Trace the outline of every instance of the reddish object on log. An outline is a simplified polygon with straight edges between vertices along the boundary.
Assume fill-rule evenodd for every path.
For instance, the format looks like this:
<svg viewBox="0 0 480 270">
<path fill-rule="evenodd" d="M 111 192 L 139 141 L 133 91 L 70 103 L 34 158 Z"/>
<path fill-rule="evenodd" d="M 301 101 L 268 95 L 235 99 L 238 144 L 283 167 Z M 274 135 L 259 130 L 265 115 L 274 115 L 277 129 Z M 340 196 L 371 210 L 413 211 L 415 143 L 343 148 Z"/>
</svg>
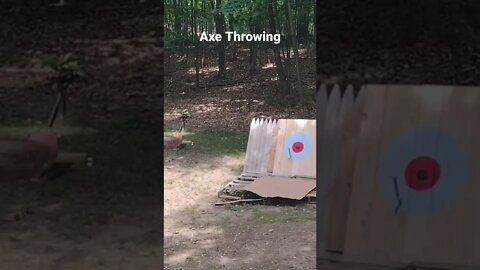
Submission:
<svg viewBox="0 0 480 270">
<path fill-rule="evenodd" d="M 164 149 L 171 150 L 180 147 L 183 141 L 182 134 L 178 132 L 176 132 L 172 137 L 168 136 L 164 136 Z"/>
<path fill-rule="evenodd" d="M 11 180 L 30 179 L 39 177 L 43 171 L 47 169 L 55 160 L 58 154 L 58 139 L 56 134 L 50 130 L 45 130 L 32 134 L 26 142 L 0 142 L 0 180 L 3 181 Z"/>
</svg>

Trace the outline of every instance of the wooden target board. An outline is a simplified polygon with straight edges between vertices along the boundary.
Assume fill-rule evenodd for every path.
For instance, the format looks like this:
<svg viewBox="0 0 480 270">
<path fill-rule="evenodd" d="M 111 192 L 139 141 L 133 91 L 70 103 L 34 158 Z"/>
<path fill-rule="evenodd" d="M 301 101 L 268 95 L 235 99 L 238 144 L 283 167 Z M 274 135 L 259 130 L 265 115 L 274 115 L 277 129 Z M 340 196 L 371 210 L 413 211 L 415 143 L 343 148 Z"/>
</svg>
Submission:
<svg viewBox="0 0 480 270">
<path fill-rule="evenodd" d="M 470 266 L 480 267 L 480 234 L 476 232 L 480 226 L 480 213 L 476 207 L 480 202 L 480 145 L 477 138 L 480 128 L 476 120 L 480 114 L 480 91 L 478 87 L 375 85 L 364 87 L 365 117 L 357 140 L 355 164 L 344 241 L 341 252 L 347 260 L 393 265 L 424 264 L 447 265 L 454 269 L 465 269 Z"/>
<path fill-rule="evenodd" d="M 278 131 L 278 121 L 273 119 L 252 119 L 247 146 L 246 156 L 244 168 L 244 173 L 267 174 L 272 172 L 274 152 L 276 144 L 275 142 Z"/>
<path fill-rule="evenodd" d="M 273 167 L 273 175 L 293 177 L 315 178 L 316 174 L 316 120 L 296 119 L 280 119 L 278 122 L 278 135 L 277 135 Z"/>
</svg>

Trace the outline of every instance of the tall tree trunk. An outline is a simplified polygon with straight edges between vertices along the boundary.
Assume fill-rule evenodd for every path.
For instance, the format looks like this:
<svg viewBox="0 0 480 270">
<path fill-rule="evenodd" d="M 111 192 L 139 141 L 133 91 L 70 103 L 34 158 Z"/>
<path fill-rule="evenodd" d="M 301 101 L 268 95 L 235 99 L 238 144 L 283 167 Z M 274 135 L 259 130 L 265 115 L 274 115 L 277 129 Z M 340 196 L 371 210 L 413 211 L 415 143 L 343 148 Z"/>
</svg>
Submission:
<svg viewBox="0 0 480 270">
<path fill-rule="evenodd" d="M 192 40 L 195 45 L 196 43 L 197 36 L 196 33 L 197 33 L 195 19 L 196 14 L 195 10 L 196 6 L 196 0 L 194 3 L 194 0 L 191 0 L 191 30 Z"/>
<path fill-rule="evenodd" d="M 250 42 L 250 65 L 249 72 L 250 74 L 254 74 L 256 73 L 257 59 L 257 47 L 258 47 L 256 42 Z M 256 27 L 254 18 L 252 13 L 252 15 L 250 17 L 250 30 L 252 34 L 255 33 L 256 33 Z"/>
<path fill-rule="evenodd" d="M 235 24 L 234 18 L 232 14 L 229 14 L 229 30 L 232 32 L 234 32 L 234 22 Z M 236 43 L 232 41 L 232 46 L 233 50 L 232 55 L 232 59 L 233 61 L 237 60 L 237 52 Z"/>
<path fill-rule="evenodd" d="M 195 87 L 197 91 L 199 90 L 200 78 L 200 44 L 201 42 L 197 40 L 196 42 L 195 49 L 195 64 L 196 74 Z"/>
<path fill-rule="evenodd" d="M 176 34 L 181 33 L 181 22 L 180 5 L 179 0 L 174 0 L 174 7 L 172 13 L 175 14 L 174 17 L 174 30 Z"/>
<path fill-rule="evenodd" d="M 274 58 L 276 67 L 280 82 L 280 88 L 283 94 L 288 95 L 290 94 L 290 85 L 283 66 L 280 54 L 279 46 L 275 44 L 272 44 L 274 52 Z M 269 0 L 268 7 L 268 12 L 270 28 L 272 34 L 276 34 L 276 26 L 273 0 Z"/>
<path fill-rule="evenodd" d="M 300 4 L 297 5 L 298 12 L 297 21 L 297 36 L 298 40 L 301 44 L 305 44 L 309 37 L 309 32 L 308 28 L 310 15 L 310 8 L 313 4 L 308 1 L 296 1 Z"/>
<path fill-rule="evenodd" d="M 300 77 L 299 57 L 297 40 L 293 29 L 293 23 L 291 19 L 290 6 L 290 1 L 292 0 L 286 0 L 287 2 L 287 13 L 286 11 L 287 18 L 287 22 L 289 29 L 289 35 L 292 41 L 294 49 L 294 54 L 296 70 L 296 75 L 297 83 L 300 83 L 301 78 Z"/>
<path fill-rule="evenodd" d="M 284 55 L 285 63 L 285 68 L 287 76 L 289 76 L 290 72 L 289 72 L 291 64 L 291 49 L 290 45 L 291 41 L 289 25 L 288 23 L 289 17 L 288 18 L 289 10 L 287 9 L 291 8 L 286 4 L 284 5 L 286 18 L 287 20 L 287 24 L 284 25 L 285 37 L 284 47 L 286 52 L 286 55 Z"/>
<path fill-rule="evenodd" d="M 225 41 L 226 37 L 225 32 L 225 19 L 224 15 L 221 11 L 221 7 L 222 3 L 221 0 L 215 0 L 215 11 L 214 16 L 216 31 L 217 34 L 221 34 L 222 35 L 222 39 L 221 41 L 217 43 L 218 57 L 218 62 L 219 70 L 217 76 L 217 78 L 221 79 L 225 78 L 226 74 L 226 70 L 225 47 Z"/>
<path fill-rule="evenodd" d="M 196 24 L 196 19 L 194 19 L 193 18 L 196 18 L 197 13 L 195 8 L 194 10 L 192 7 L 192 22 L 193 31 L 195 47 L 195 59 L 196 77 L 195 86 L 197 91 L 199 90 L 200 78 L 200 59 L 199 61 L 200 53 L 200 43 L 201 43 L 198 37 L 198 34 Z M 192 6 L 197 6 L 198 0 L 192 0 Z"/>
</svg>

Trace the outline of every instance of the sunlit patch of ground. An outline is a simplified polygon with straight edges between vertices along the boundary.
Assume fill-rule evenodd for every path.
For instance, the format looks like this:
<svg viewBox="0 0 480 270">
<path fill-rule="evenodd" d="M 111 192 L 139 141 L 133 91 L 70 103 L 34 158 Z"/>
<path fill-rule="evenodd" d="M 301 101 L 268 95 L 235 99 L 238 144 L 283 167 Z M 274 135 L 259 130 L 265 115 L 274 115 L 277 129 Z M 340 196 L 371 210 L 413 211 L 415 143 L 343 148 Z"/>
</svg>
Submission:
<svg viewBox="0 0 480 270">
<path fill-rule="evenodd" d="M 221 207 L 212 205 L 218 200 L 217 193 L 225 184 L 241 173 L 243 163 L 246 139 L 244 135 L 233 132 L 219 132 L 197 131 L 184 134 L 189 140 L 194 142 L 193 146 L 176 151 L 165 151 L 164 191 L 165 205 L 165 269 L 230 269 L 234 270 L 247 269 L 315 269 L 315 207 L 312 205 L 292 207 L 286 206 L 240 205 Z"/>
</svg>

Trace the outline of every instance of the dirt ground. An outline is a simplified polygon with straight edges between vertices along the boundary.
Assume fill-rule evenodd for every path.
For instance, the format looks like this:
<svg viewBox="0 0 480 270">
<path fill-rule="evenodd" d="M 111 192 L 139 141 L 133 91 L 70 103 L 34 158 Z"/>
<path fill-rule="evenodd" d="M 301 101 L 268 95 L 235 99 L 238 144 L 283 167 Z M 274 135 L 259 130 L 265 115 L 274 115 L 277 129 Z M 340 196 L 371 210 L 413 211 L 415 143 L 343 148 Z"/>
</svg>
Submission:
<svg viewBox="0 0 480 270">
<path fill-rule="evenodd" d="M 84 62 L 90 74 L 85 80 L 74 83 L 68 94 L 69 102 L 65 121 L 59 121 L 54 128 L 60 136 L 61 152 L 86 152 L 94 158 L 94 167 L 88 168 L 82 164 L 58 179 L 36 182 L 27 180 L 10 183 L 0 182 L 0 269 L 76 270 L 115 269 L 129 270 L 160 269 L 163 264 L 163 245 L 161 189 L 161 150 L 155 151 L 160 133 L 162 67 L 160 43 L 158 39 L 161 18 L 149 7 L 133 11 L 130 7 L 92 6 L 84 9 L 36 7 L 24 9 L 16 7 L 1 6 L 0 45 L 0 140 L 22 140 L 34 131 L 44 127 L 56 95 L 48 83 L 44 63 L 51 57 L 72 53 Z"/>
<path fill-rule="evenodd" d="M 239 157 L 197 155 L 192 157 L 182 156 L 181 150 L 177 153 L 167 152 L 165 162 L 165 269 L 243 269 L 315 269 L 315 208 L 314 204 L 295 206 L 241 205 L 228 207 L 222 206 L 213 206 L 214 202 L 218 201 L 217 194 L 223 185 L 241 173 L 243 158 Z"/>
</svg>

